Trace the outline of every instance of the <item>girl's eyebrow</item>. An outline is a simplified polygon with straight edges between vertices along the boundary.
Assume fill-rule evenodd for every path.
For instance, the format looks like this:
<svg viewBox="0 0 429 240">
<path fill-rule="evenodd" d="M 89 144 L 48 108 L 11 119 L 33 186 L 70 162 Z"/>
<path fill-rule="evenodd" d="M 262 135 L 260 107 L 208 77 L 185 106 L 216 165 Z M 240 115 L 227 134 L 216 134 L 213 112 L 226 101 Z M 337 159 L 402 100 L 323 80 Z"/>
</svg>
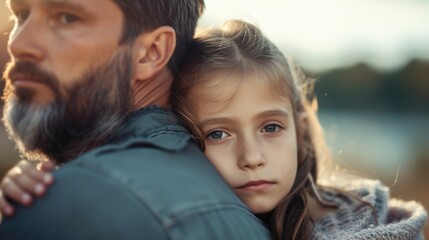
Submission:
<svg viewBox="0 0 429 240">
<path fill-rule="evenodd" d="M 273 109 L 275 110 L 270 110 L 264 111 L 256 115 L 255 118 L 256 119 L 271 117 L 281 117 L 287 119 L 289 119 L 289 113 L 286 111 L 278 109 Z M 202 121 L 199 125 L 202 126 L 213 125 L 220 124 L 233 123 L 234 121 L 235 120 L 227 117 L 218 117 L 216 118 L 209 118 Z"/>
<path fill-rule="evenodd" d="M 229 123 L 233 122 L 233 120 L 229 118 L 225 117 L 219 117 L 217 118 L 209 118 L 202 121 L 199 125 L 202 126 L 210 125 L 214 125 L 222 123 Z"/>
<path fill-rule="evenodd" d="M 273 109 L 275 110 L 268 110 L 260 113 L 254 118 L 263 118 L 276 116 L 281 117 L 285 117 L 283 118 L 289 119 L 289 113 L 286 111 L 278 109 Z"/>
</svg>

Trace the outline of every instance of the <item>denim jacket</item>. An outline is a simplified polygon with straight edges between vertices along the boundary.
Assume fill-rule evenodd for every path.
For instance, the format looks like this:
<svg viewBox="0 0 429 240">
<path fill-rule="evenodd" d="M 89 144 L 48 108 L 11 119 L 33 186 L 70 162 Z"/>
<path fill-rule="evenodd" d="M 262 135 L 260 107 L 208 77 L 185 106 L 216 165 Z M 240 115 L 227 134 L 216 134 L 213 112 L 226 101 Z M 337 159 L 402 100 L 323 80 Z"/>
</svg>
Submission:
<svg viewBox="0 0 429 240">
<path fill-rule="evenodd" d="M 37 199 L 30 208 L 16 206 L 17 211 L 14 217 L 5 220 L 0 226 L 0 239 L 161 239 L 220 239 L 231 240 L 235 239 L 258 240 L 269 239 L 269 233 L 263 225 L 236 196 L 200 151 L 185 128 L 180 125 L 173 114 L 165 109 L 153 106 L 140 110 L 130 115 L 124 125 L 118 129 L 111 141 L 85 154 L 54 172 L 55 182 L 44 197 Z"/>
</svg>

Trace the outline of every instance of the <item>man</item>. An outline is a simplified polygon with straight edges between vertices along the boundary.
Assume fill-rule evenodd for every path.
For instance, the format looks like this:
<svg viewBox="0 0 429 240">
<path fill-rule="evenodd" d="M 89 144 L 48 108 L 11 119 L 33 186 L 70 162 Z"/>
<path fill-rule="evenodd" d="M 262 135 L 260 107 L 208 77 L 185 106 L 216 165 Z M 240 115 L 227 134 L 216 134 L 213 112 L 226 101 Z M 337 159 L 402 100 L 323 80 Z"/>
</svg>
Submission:
<svg viewBox="0 0 429 240">
<path fill-rule="evenodd" d="M 230 190 L 192 141 L 191 137 L 168 110 L 169 91 L 175 72 L 183 58 L 187 44 L 191 41 L 202 3 L 194 0 L 8 0 L 16 22 L 8 44 L 11 61 L 4 75 L 6 80 L 4 122 L 23 155 L 31 159 L 51 159 L 63 166 L 55 172 L 56 182 L 47 195 L 39 200 L 29 209 L 16 207 L 15 217 L 4 221 L 0 228 L 0 239 L 268 239 L 267 231 Z"/>
</svg>

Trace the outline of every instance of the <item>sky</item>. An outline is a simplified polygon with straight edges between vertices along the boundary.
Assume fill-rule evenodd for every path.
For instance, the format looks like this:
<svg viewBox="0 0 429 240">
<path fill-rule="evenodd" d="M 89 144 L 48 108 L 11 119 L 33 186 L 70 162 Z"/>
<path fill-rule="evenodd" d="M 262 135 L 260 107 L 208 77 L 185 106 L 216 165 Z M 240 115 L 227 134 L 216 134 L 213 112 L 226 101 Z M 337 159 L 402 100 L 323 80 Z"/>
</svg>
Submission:
<svg viewBox="0 0 429 240">
<path fill-rule="evenodd" d="M 429 61 L 429 1 L 425 0 L 262 0 L 206 0 L 206 10 L 200 22 L 201 27 L 213 26 L 218 25 L 228 19 L 238 18 L 257 24 L 269 38 L 275 42 L 289 57 L 294 59 L 300 66 L 312 72 L 321 73 L 338 68 L 347 67 L 362 62 L 366 63 L 382 72 L 398 70 L 414 58 Z M 8 21 L 9 14 L 4 5 L 0 3 L 0 29 L 3 30 Z"/>
<path fill-rule="evenodd" d="M 381 71 L 391 71 L 402 67 L 412 59 L 429 60 L 429 1 L 423 0 L 263 0 L 206 0 L 206 11 L 200 22 L 201 27 L 217 25 L 228 19 L 237 18 L 246 20 L 258 25 L 268 37 L 274 41 L 287 55 L 293 58 L 303 67 L 314 72 L 323 72 L 334 68 L 350 66 L 359 62 L 364 62 Z"/>
</svg>

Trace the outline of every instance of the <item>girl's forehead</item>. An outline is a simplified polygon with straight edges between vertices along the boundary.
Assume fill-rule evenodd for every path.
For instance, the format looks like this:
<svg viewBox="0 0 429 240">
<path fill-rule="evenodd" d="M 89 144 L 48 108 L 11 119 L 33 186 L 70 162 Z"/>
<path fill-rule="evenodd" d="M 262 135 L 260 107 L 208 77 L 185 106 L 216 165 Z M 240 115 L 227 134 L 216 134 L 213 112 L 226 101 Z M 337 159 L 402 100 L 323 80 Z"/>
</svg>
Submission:
<svg viewBox="0 0 429 240">
<path fill-rule="evenodd" d="M 249 71 L 247 72 L 235 72 L 212 74 L 207 76 L 194 87 L 191 92 L 192 97 L 197 101 L 223 102 L 227 102 L 236 97 L 240 90 L 246 89 L 246 91 L 252 91 L 250 96 L 259 97 L 264 97 L 281 101 L 283 101 L 291 99 L 290 92 L 290 87 L 286 78 L 275 74 L 266 74 L 255 71 Z M 244 87 L 250 85 L 255 86 L 251 88 Z"/>
<path fill-rule="evenodd" d="M 253 105 L 255 108 L 258 107 L 268 108 L 275 105 L 287 107 L 289 110 L 291 106 L 291 102 L 289 97 L 283 94 L 278 85 L 274 80 L 264 78 L 256 74 L 231 74 L 227 75 L 226 74 L 213 76 L 194 88 L 191 94 L 192 96 L 192 104 L 196 111 L 211 112 L 217 112 L 229 109 L 237 109 L 249 105 Z"/>
<path fill-rule="evenodd" d="M 226 101 L 234 96 L 239 89 L 243 82 L 242 76 L 238 74 L 233 74 L 229 75 L 225 74 L 218 74 L 216 75 L 208 76 L 204 81 L 194 87 L 192 91 L 197 98 L 200 98 L 197 100 L 202 100 L 218 102 L 221 101 Z"/>
</svg>

